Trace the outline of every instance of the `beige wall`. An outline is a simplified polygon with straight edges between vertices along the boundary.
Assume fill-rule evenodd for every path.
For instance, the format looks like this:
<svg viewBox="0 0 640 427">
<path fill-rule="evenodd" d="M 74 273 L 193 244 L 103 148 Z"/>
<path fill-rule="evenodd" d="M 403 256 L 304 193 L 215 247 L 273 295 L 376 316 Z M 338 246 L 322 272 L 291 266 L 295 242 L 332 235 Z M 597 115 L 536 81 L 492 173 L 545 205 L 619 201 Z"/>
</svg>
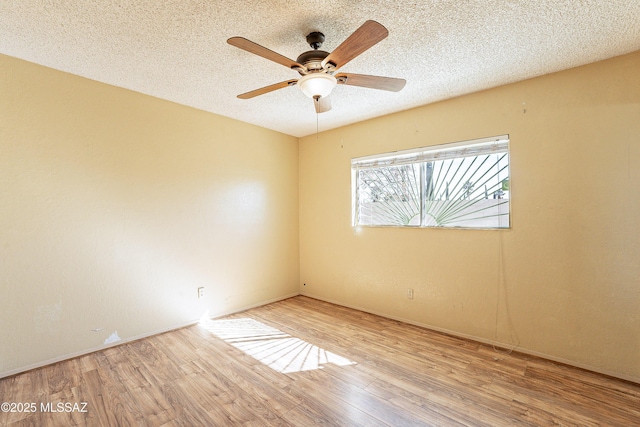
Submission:
<svg viewBox="0 0 640 427">
<path fill-rule="evenodd" d="M 481 340 L 499 343 L 640 382 L 640 226 L 640 81 L 640 52 L 630 55 L 361 123 L 301 139 L 299 149 L 295 138 L 9 58 L 0 57 L 0 376 L 59 358 L 99 348 L 115 330 L 123 341 L 187 323 L 207 312 L 214 316 L 299 292 Z M 512 230 L 504 231 L 372 228 L 354 230 L 350 224 L 350 158 L 359 156 L 508 133 L 511 137 Z M 196 287 L 205 286 L 206 296 L 198 301 Z M 405 298 L 408 287 L 415 289 L 415 299 Z"/>
<path fill-rule="evenodd" d="M 305 294 L 489 342 L 494 342 L 640 382 L 640 155 L 640 51 L 622 57 L 427 106 L 308 137 L 300 142 L 300 281 Z M 512 229 L 503 231 L 377 228 L 351 228 L 350 159 L 354 157 L 509 133 L 511 141 Z M 415 289 L 415 299 L 406 299 L 407 288 Z M 405 90 L 412 90 L 410 81 Z"/>
<path fill-rule="evenodd" d="M 153 333 L 198 319 L 208 310 L 213 316 L 298 293 L 298 140 L 292 137 L 6 57 L 0 55 L 0 376 L 51 360 L 97 348 L 115 331 L 122 340 Z M 198 300 L 196 288 L 205 286 L 205 298 Z"/>
</svg>

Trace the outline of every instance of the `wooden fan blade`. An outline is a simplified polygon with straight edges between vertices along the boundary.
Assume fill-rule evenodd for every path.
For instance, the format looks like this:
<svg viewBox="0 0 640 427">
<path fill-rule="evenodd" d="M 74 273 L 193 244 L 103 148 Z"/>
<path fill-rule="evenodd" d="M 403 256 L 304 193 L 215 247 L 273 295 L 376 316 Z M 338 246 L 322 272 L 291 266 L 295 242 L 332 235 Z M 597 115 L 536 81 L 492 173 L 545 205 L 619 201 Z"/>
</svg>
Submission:
<svg viewBox="0 0 640 427">
<path fill-rule="evenodd" d="M 295 85 L 298 81 L 296 79 L 292 79 L 264 87 L 248 92 L 236 96 L 241 99 L 248 99 L 264 94 L 286 87 Z"/>
<path fill-rule="evenodd" d="M 325 96 L 326 97 L 321 97 L 315 98 L 314 96 L 314 104 L 316 112 L 317 113 L 322 113 L 331 110 L 331 101 L 329 97 Z"/>
<path fill-rule="evenodd" d="M 271 50 L 242 37 L 232 37 L 226 41 L 231 45 L 239 48 L 267 59 L 283 65 L 289 68 L 301 68 L 305 69 L 305 67 L 297 62 Z"/>
<path fill-rule="evenodd" d="M 324 67 L 329 63 L 334 64 L 336 68 L 340 68 L 351 60 L 388 36 L 388 30 L 382 25 L 375 21 L 368 20 L 351 35 L 322 61 L 321 65 Z"/>
<path fill-rule="evenodd" d="M 341 73 L 336 75 L 335 75 L 338 84 L 342 84 L 369 88 L 397 92 L 404 88 L 407 81 L 403 79 L 377 76 L 348 73 Z"/>
</svg>

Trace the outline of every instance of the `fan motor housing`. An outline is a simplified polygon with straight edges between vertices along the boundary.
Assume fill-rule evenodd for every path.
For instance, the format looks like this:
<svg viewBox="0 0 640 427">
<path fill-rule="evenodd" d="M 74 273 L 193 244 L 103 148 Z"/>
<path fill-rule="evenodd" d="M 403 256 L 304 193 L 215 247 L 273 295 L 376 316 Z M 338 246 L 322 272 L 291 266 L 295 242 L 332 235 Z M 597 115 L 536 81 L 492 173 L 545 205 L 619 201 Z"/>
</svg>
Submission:
<svg viewBox="0 0 640 427">
<path fill-rule="evenodd" d="M 328 52 L 320 50 L 312 50 L 303 53 L 299 55 L 296 61 L 300 64 L 304 65 L 309 71 L 314 70 L 320 70 L 323 68 L 321 63 L 329 54 Z"/>
</svg>

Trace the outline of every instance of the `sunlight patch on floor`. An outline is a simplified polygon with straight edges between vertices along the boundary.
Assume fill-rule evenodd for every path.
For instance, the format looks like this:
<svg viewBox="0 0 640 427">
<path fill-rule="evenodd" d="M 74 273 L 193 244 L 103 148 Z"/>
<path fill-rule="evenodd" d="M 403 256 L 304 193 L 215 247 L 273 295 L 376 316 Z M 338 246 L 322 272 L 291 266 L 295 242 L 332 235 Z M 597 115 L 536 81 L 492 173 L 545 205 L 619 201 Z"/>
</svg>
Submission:
<svg viewBox="0 0 640 427">
<path fill-rule="evenodd" d="M 200 326 L 278 372 L 289 373 L 321 369 L 323 365 L 329 363 L 340 366 L 352 365 L 356 363 L 343 357 L 285 333 L 277 329 L 250 318 L 241 318 L 237 319 L 224 319 L 218 320 L 204 319 L 200 321 Z"/>
</svg>

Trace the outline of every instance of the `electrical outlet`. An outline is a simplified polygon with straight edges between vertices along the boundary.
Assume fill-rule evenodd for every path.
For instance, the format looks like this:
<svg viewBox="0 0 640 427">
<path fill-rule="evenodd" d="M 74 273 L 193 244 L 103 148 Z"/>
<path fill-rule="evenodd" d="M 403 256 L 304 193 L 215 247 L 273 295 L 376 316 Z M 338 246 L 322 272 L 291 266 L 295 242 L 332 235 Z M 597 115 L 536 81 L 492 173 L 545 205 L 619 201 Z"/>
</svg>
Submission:
<svg viewBox="0 0 640 427">
<path fill-rule="evenodd" d="M 407 293 L 407 298 L 409 299 L 413 299 L 414 297 L 414 290 L 412 288 L 408 288 Z"/>
<path fill-rule="evenodd" d="M 197 291 L 198 291 L 198 298 L 200 298 L 204 297 L 204 287 L 199 287 Z"/>
</svg>

